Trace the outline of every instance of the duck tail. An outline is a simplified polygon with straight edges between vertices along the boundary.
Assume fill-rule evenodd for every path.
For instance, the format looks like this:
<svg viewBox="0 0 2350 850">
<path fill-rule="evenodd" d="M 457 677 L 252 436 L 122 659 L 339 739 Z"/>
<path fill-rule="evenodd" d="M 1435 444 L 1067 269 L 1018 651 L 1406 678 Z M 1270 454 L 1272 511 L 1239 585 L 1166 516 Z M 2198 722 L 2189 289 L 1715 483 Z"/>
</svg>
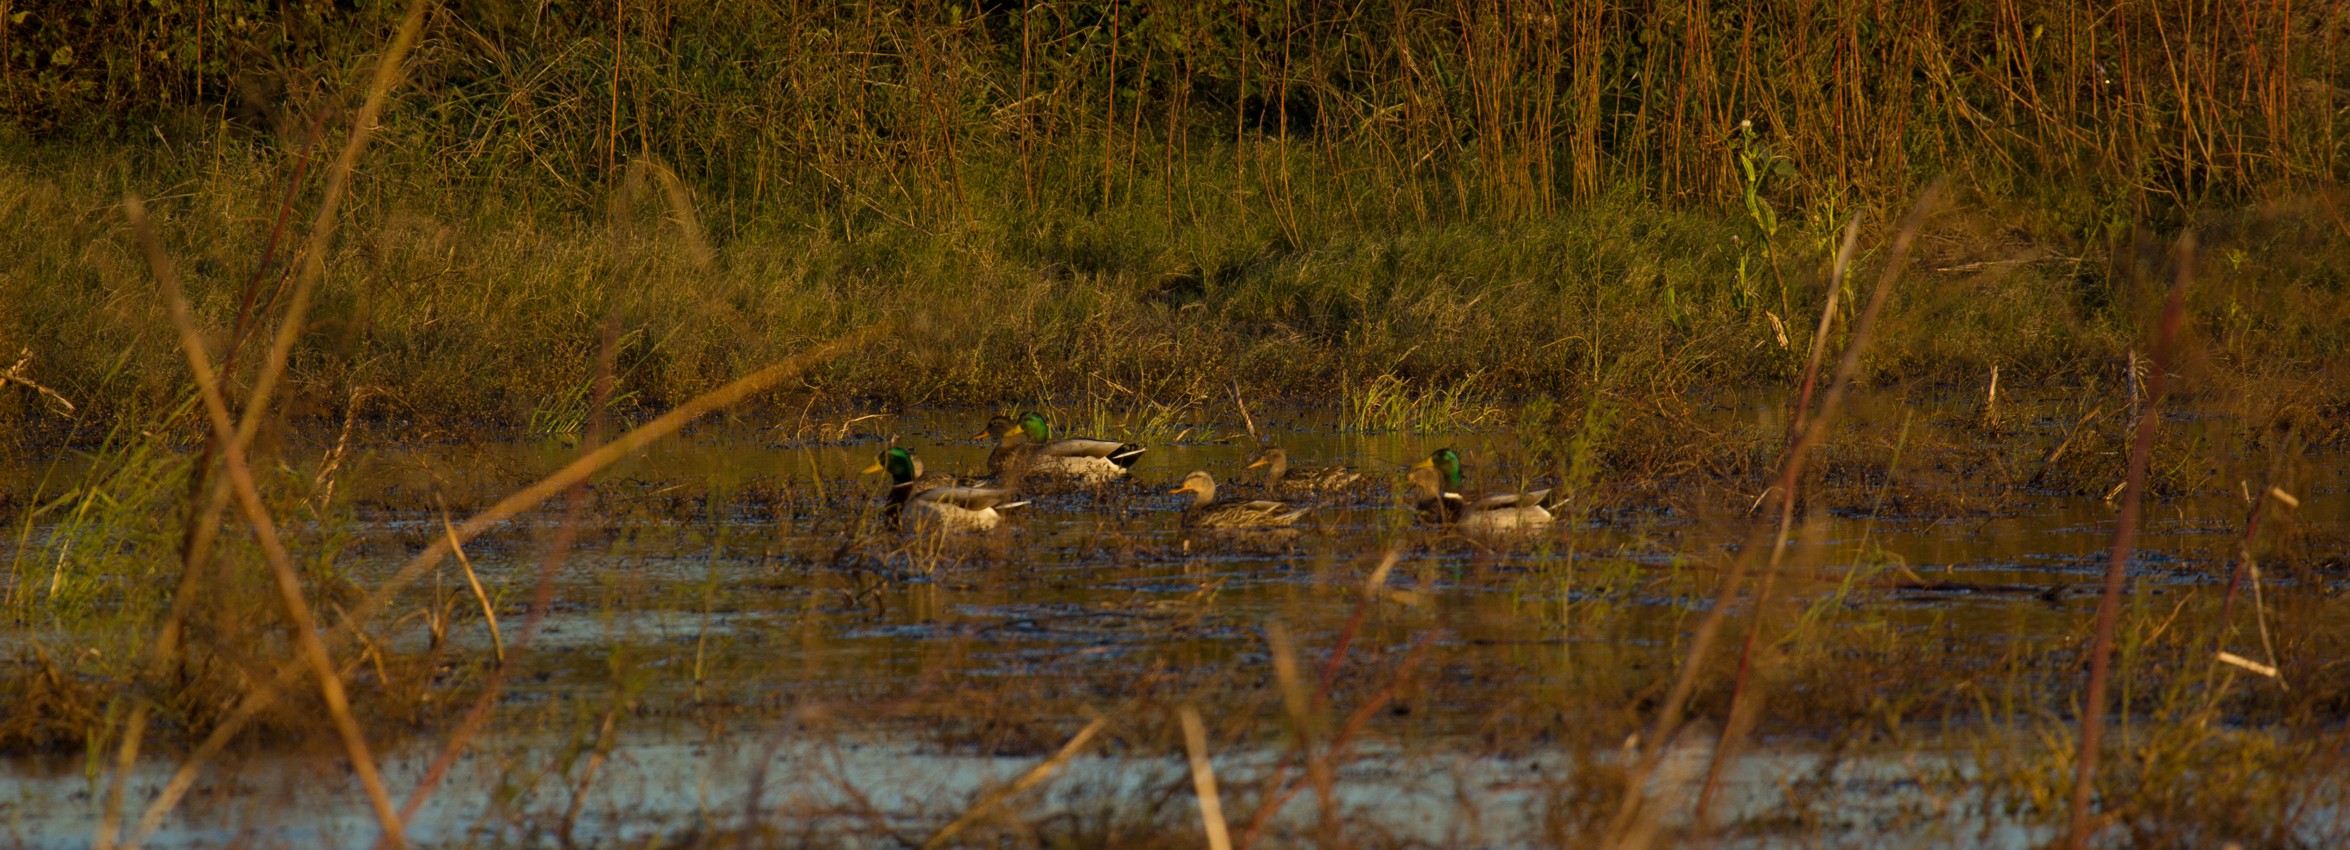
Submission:
<svg viewBox="0 0 2350 850">
<path fill-rule="evenodd" d="M 1028 499 L 1009 503 L 996 505 L 994 509 L 1001 512 L 1023 507 L 1031 504 Z"/>
<path fill-rule="evenodd" d="M 1132 444 L 1122 444 L 1106 458 L 1121 468 L 1131 468 L 1147 449 L 1141 446 Z"/>
</svg>

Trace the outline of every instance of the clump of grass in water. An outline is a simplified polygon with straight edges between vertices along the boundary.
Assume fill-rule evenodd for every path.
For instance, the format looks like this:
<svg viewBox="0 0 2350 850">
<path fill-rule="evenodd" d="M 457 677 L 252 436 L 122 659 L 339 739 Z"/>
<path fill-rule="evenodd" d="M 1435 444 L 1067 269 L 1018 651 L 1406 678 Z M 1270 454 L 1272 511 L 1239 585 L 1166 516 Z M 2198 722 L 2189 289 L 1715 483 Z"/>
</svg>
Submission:
<svg viewBox="0 0 2350 850">
<path fill-rule="evenodd" d="M 564 389 L 549 397 L 533 408 L 526 425 L 529 433 L 556 438 L 567 445 L 575 444 L 592 416 L 591 401 L 596 378 L 592 376 Z M 638 393 L 631 390 L 616 395 L 607 405 L 614 407 L 621 407 L 633 402 Z"/>
<path fill-rule="evenodd" d="M 1189 402 L 1172 403 L 1144 401 L 1135 407 L 1115 411 L 1108 402 L 1097 397 L 1089 399 L 1079 407 L 1065 412 L 1048 407 L 1046 413 L 1051 424 L 1053 438 L 1080 436 L 1118 440 L 1145 446 L 1168 445 L 1184 442 L 1211 442 L 1215 440 L 1215 432 L 1212 427 L 1189 424 L 1187 420 L 1196 418 L 1197 405 Z"/>
<path fill-rule="evenodd" d="M 1499 421 L 1503 415 L 1499 407 L 1489 403 L 1475 390 L 1480 374 L 1472 374 L 1445 388 L 1415 387 L 1412 383 L 1389 372 L 1359 384 L 1350 381 L 1345 385 L 1341 421 L 1351 431 L 1367 434 L 1399 432 L 1421 434 L 1458 433 Z"/>
<path fill-rule="evenodd" d="M 42 622 L 54 628 L 79 620 L 100 610 L 147 611 L 156 605 L 154 567 L 168 560 L 172 533 L 165 507 L 171 503 L 188 475 L 190 459 L 175 454 L 151 422 L 138 428 L 127 422 L 118 425 L 84 461 L 87 465 L 78 484 L 44 502 L 38 493 L 21 520 L 7 601 L 20 622 Z M 45 525 L 35 540 L 37 525 Z"/>
</svg>

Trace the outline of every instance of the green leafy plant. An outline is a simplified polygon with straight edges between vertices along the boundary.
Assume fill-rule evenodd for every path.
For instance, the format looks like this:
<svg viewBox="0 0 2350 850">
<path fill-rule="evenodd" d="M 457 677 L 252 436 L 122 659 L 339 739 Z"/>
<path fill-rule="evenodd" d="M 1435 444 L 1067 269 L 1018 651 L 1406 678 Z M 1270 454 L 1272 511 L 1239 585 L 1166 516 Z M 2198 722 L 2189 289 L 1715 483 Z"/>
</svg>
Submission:
<svg viewBox="0 0 2350 850">
<path fill-rule="evenodd" d="M 1792 162 L 1757 137 L 1751 121 L 1741 121 L 1732 145 L 1740 176 L 1741 202 L 1758 237 L 1757 242 L 1779 290 L 1779 313 L 1782 317 L 1790 315 L 1788 287 L 1779 265 L 1778 250 L 1779 215 L 1776 208 L 1764 194 L 1767 185 L 1793 178 L 1796 172 Z M 1739 264 L 1741 292 L 1752 292 L 1746 281 L 1746 263 L 1743 255 Z"/>
</svg>

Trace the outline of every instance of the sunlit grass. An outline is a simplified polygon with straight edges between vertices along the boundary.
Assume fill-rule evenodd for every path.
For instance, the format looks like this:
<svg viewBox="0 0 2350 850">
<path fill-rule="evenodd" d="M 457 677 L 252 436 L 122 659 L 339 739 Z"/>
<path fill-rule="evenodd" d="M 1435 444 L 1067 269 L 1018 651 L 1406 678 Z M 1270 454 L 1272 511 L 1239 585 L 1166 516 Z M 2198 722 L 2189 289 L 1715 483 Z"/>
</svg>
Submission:
<svg viewBox="0 0 2350 850">
<path fill-rule="evenodd" d="M 1499 408 L 1487 402 L 1477 386 L 1479 375 L 1472 373 L 1451 386 L 1420 389 L 1392 374 L 1382 374 L 1365 381 L 1345 385 L 1342 397 L 1344 422 L 1351 430 L 1367 434 L 1393 432 L 1425 434 L 1461 433 L 1497 422 L 1503 414 Z"/>
<path fill-rule="evenodd" d="M 689 728 L 704 752 L 740 756 L 783 738 L 1015 762 L 1018 779 L 892 804 L 842 774 L 752 778 L 848 790 L 848 809 L 763 811 L 703 786 L 695 824 L 651 840 L 695 847 L 837 828 L 874 843 L 1121 847 L 1231 830 L 1243 846 L 1428 844 L 1342 797 L 1363 771 L 1447 761 L 1458 784 L 1435 813 L 1466 844 L 1488 799 L 1463 775 L 1499 766 L 1547 842 L 1673 843 L 1695 773 L 1639 758 L 1696 752 L 1713 730 L 1673 733 L 1681 713 L 1821 761 L 1732 825 L 1736 837 L 1831 843 L 1852 836 L 1844 763 L 1894 773 L 1903 817 L 2042 833 L 2067 812 L 2083 613 L 2060 570 L 2046 589 L 1923 579 L 1877 524 L 1965 535 L 2038 496 L 2088 511 L 2115 479 L 2139 377 L 2163 230 L 2191 224 L 2214 235 L 2188 306 L 2200 334 L 2178 370 L 2216 426 L 2174 431 L 2152 455 L 2157 498 L 2248 496 L 2255 466 L 2288 484 L 2346 436 L 2344 238 L 2325 180 L 2337 115 L 2293 98 L 2341 82 L 2330 45 L 2240 67 L 2244 94 L 2153 79 L 2020 105 L 1979 89 L 2070 91 L 2111 36 L 2050 19 L 2019 45 L 2023 13 L 1995 3 L 1996 31 L 1838 16 L 1866 61 L 1835 68 L 1904 88 L 1829 107 L 1796 41 L 1601 26 L 1643 10 L 1582 4 L 1541 14 L 1362 6 L 1384 39 L 1284 8 L 1276 66 L 1271 16 L 1123 6 L 888 14 L 758 5 L 663 10 L 702 42 L 693 52 L 583 16 L 426 41 L 410 110 L 345 129 L 389 149 L 315 199 L 289 139 L 210 119 L 122 137 L 0 137 L 0 340 L 21 350 L 0 390 L 10 445 L 69 454 L 11 517 L 0 751 L 69 755 L 110 783 L 161 757 L 198 775 L 228 747 L 299 754 L 339 737 L 326 770 L 369 774 L 368 739 L 458 757 L 505 738 L 482 819 L 542 844 L 619 838 L 574 834 L 630 745 Z M 1372 518 L 1251 544 L 1174 534 L 1162 481 L 1127 481 L 1063 500 L 1076 515 L 978 540 L 898 535 L 878 521 L 874 481 L 835 474 L 870 449 L 885 413 L 942 404 L 1044 409 L 1058 432 L 1174 449 L 1276 437 L 1243 411 L 1257 400 L 1306 408 L 1359 446 L 1483 441 L 1476 488 L 1544 481 L 1576 498 L 1544 537 L 1492 542 L 1420 527 L 1375 485 L 1313 506 Z M 2098 789 L 2110 836 L 2138 843 L 2333 844 L 2343 829 L 2343 755 L 2339 532 L 2289 520 L 2263 547 L 2295 592 L 2251 598 L 2266 675 L 2220 666 L 2213 649 L 2252 645 L 2195 576 L 2134 595 L 2120 639 L 2119 724 Z M 1991 370 L 2061 402 L 2007 401 L 2008 421 L 1869 423 L 1829 436 L 1812 471 L 1771 484 L 1809 321 L 1824 311 L 1862 386 L 1973 392 Z M 609 472 L 699 418 L 732 416 L 791 446 L 787 470 Z M 1850 328 L 1861 289 L 1823 270 L 1853 215 L 1896 297 L 1874 338 Z M 1757 552 L 1774 488 L 1801 524 L 1777 597 L 1743 596 L 1724 578 Z M 1962 175 L 1957 209 L 1900 231 L 1919 251 L 1876 253 L 1894 232 L 1883 209 L 1931 169 Z M 454 451 L 367 483 L 370 455 L 409 445 L 489 447 L 530 434 L 545 468 Z M 1046 787 L 1056 767 L 1092 757 L 1126 759 L 1160 791 Z M 82 72 L 50 50 L 49 76 L 6 78 L 26 98 L 121 97 L 56 82 Z M 1188 802 L 1211 763 L 1224 775 L 1228 823 L 1202 824 Z M 1783 127 L 1729 121 L 1720 104 L 1755 98 L 1784 110 Z M 2233 161 L 2171 129 L 2182 114 L 2204 115 Z M 2237 60 L 2226 38 L 2176 48 L 2207 70 Z M 272 328 L 314 282 L 318 295 L 269 355 Z M 282 243 L 273 222 L 351 203 Z M 1721 10 L 1769 36 L 1788 24 L 1748 6 Z M 1653 72 L 1672 50 L 1738 61 Z M 1748 641 L 1707 644 L 1691 627 L 1726 623 Z M 1857 544 L 1824 533 L 1852 514 L 1869 518 Z M 2223 30 L 2251 45 L 2294 20 Z M 223 479 L 259 490 L 222 515 Z M 261 425 L 251 443 L 223 436 L 237 414 Z M 111 786 L 99 844 L 126 813 Z M 178 52 L 107 54 L 143 69 Z M 1693 686 L 1659 706 L 1677 668 Z"/>
</svg>

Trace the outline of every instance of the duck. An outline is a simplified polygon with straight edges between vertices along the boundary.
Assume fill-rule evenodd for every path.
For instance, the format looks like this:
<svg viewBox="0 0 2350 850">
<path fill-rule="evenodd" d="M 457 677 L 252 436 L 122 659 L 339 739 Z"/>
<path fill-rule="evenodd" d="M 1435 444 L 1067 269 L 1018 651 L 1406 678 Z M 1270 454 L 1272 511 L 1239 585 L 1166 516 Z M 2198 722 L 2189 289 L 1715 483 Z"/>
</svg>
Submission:
<svg viewBox="0 0 2350 850">
<path fill-rule="evenodd" d="M 995 440 L 998 444 L 988 453 L 987 466 L 990 475 L 1001 481 L 1010 481 L 1025 474 L 1039 444 L 1030 440 L 1025 431 L 1007 417 L 996 416 L 991 418 L 984 429 L 972 438 L 976 440 Z"/>
<path fill-rule="evenodd" d="M 1010 488 L 964 486 L 954 483 L 953 478 L 922 474 L 921 463 L 911 450 L 893 446 L 882 451 L 865 473 L 887 472 L 893 479 L 883 511 L 892 527 L 902 527 L 910 512 L 916 527 L 945 532 L 983 532 L 1002 527 L 1004 512 L 1026 505 L 1027 501 L 1016 501 Z"/>
<path fill-rule="evenodd" d="M 1215 499 L 1217 484 L 1212 476 L 1204 471 L 1193 471 L 1186 476 L 1181 486 L 1174 489 L 1169 493 L 1192 493 L 1194 501 L 1184 509 L 1182 521 L 1185 527 L 1220 529 L 1273 529 L 1290 527 L 1310 510 L 1306 508 L 1293 508 L 1285 503 L 1271 500 Z"/>
<path fill-rule="evenodd" d="M 927 472 L 921 459 L 910 451 L 906 453 L 912 464 L 913 474 L 907 494 L 909 499 L 930 490 L 946 487 L 990 487 L 991 483 L 982 479 L 963 479 L 944 472 Z M 884 446 L 883 459 L 864 471 L 868 474 L 887 470 L 886 450 L 896 448 L 897 438 L 893 435 Z"/>
<path fill-rule="evenodd" d="M 1146 449 L 1136 445 L 1089 438 L 1052 439 L 1049 422 L 1041 415 L 1030 410 L 1014 420 L 999 416 L 992 418 L 985 429 L 973 439 L 995 438 L 999 443 L 989 456 L 990 473 L 1002 480 L 1030 475 L 1091 485 L 1099 485 L 1125 476 Z"/>
<path fill-rule="evenodd" d="M 1266 468 L 1266 492 L 1293 491 L 1335 491 L 1351 486 L 1361 479 L 1361 474 L 1343 467 L 1289 467 L 1286 452 L 1278 447 L 1267 447 L 1245 469 Z"/>
<path fill-rule="evenodd" d="M 1460 455 L 1452 448 L 1441 448 L 1411 468 L 1408 481 L 1419 494 L 1415 509 L 1423 520 L 1432 524 L 1486 532 L 1524 531 L 1547 525 L 1555 519 L 1547 508 L 1550 489 L 1488 495 L 1472 501 L 1458 493 L 1462 480 Z"/>
</svg>

